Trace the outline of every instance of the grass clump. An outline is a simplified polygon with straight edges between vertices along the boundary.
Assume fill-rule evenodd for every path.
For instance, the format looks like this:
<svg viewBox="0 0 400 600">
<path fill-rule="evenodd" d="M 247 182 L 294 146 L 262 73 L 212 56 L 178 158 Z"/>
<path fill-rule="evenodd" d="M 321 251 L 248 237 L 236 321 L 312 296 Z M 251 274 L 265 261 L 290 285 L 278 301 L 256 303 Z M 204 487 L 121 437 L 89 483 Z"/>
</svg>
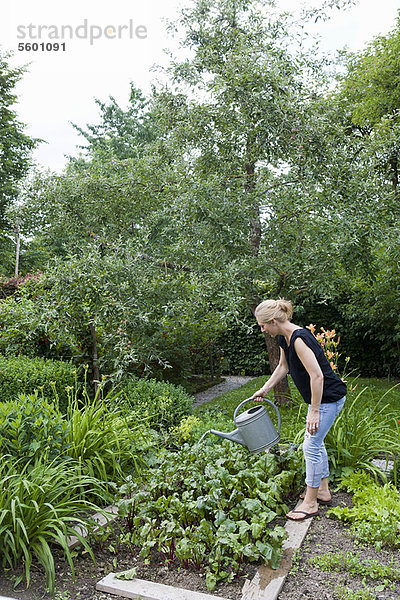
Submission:
<svg viewBox="0 0 400 600">
<path fill-rule="evenodd" d="M 14 569 L 24 564 L 24 572 L 17 577 L 15 583 L 16 587 L 24 578 L 29 586 L 32 563 L 35 558 L 44 569 L 48 590 L 53 593 L 55 584 L 55 569 L 52 545 L 57 544 L 63 551 L 74 576 L 74 569 L 72 557 L 67 544 L 68 537 L 73 535 L 79 538 L 84 549 L 95 559 L 87 540 L 74 530 L 74 526 L 80 525 L 89 529 L 93 526 L 93 521 L 86 515 L 99 510 L 99 506 L 87 498 L 97 499 L 100 503 L 105 494 L 104 486 L 94 478 L 82 475 L 81 471 L 76 462 L 69 459 L 48 463 L 39 459 L 33 464 L 27 464 L 20 470 L 15 469 L 15 460 L 11 457 L 4 457 L 0 467 L 0 561 L 3 568 L 8 567 Z"/>
</svg>

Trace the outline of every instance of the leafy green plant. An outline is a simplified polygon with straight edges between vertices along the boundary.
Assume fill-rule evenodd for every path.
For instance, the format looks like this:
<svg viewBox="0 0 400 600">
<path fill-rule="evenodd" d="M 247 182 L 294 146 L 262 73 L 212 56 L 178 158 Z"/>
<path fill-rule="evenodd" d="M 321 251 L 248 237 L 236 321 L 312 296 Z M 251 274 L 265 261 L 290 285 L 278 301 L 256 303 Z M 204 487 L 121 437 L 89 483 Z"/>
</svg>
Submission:
<svg viewBox="0 0 400 600">
<path fill-rule="evenodd" d="M 298 456 L 290 449 L 283 455 L 266 454 L 249 458 L 247 451 L 224 443 L 216 445 L 186 445 L 177 453 L 164 453 L 155 468 L 146 474 L 146 481 L 130 481 L 121 488 L 121 499 L 119 503 L 119 515 L 125 518 L 129 531 L 125 542 L 141 548 L 141 555 L 148 559 L 154 550 L 163 561 L 206 570 L 207 585 L 211 591 L 219 580 L 230 580 L 239 575 L 244 562 L 269 562 L 275 569 L 280 563 L 281 547 L 285 534 L 283 528 L 273 524 L 274 519 L 288 510 L 283 500 L 298 483 Z"/>
<path fill-rule="evenodd" d="M 68 425 L 54 404 L 42 397 L 41 398 L 36 390 L 34 394 L 19 394 L 18 398 L 0 403 L 0 450 L 4 456 L 8 454 L 19 459 L 22 465 L 38 456 L 47 456 L 50 460 L 63 453 L 68 443 Z"/>
<path fill-rule="evenodd" d="M 138 473 L 145 464 L 142 454 L 152 442 L 151 434 L 147 432 L 144 426 L 138 423 L 134 414 L 126 414 L 123 405 L 117 406 L 118 395 L 109 394 L 104 399 L 100 387 L 95 397 L 91 399 L 84 388 L 83 396 L 79 400 L 76 394 L 70 396 L 67 414 L 67 429 L 65 454 L 81 462 L 84 471 L 92 476 L 104 481 L 124 480 L 125 473 L 133 470 Z"/>
<path fill-rule="evenodd" d="M 384 402 L 385 393 L 379 400 L 375 399 L 373 403 L 364 400 L 365 387 L 352 400 L 350 396 L 346 401 L 345 405 L 328 434 L 326 438 L 326 445 L 333 473 L 338 475 L 345 469 L 364 469 L 382 475 L 381 469 L 373 464 L 372 460 L 383 453 L 389 456 L 400 449 L 400 439 L 396 440 L 394 433 L 395 427 L 396 415 L 389 405 Z"/>
<path fill-rule="evenodd" d="M 41 564 L 45 572 L 48 590 L 54 591 L 55 569 L 52 545 L 60 546 L 64 553 L 74 576 L 74 567 L 71 553 L 68 548 L 67 538 L 73 535 L 78 537 L 85 550 L 95 559 L 88 543 L 74 528 L 78 524 L 90 529 L 93 525 L 91 518 L 86 516 L 91 512 L 100 510 L 98 506 L 83 497 L 89 494 L 101 502 L 105 494 L 104 486 L 90 476 L 83 476 L 78 464 L 70 459 L 50 463 L 37 459 L 33 465 L 26 465 L 21 469 L 15 469 L 15 459 L 4 457 L 0 465 L 0 560 L 3 567 L 7 566 L 15 568 L 24 563 L 24 573 L 18 576 L 15 583 L 16 587 L 25 578 L 28 586 L 30 581 L 30 573 L 34 558 Z"/>
<path fill-rule="evenodd" d="M 193 398 L 180 386 L 176 386 L 170 383 L 158 381 L 154 379 L 141 379 L 128 382 L 123 389 L 123 394 L 125 398 L 125 407 L 131 410 L 132 415 L 138 420 L 157 430 L 167 430 L 175 426 L 178 426 L 182 418 L 192 413 L 193 409 Z M 122 398 L 118 400 L 121 402 Z"/>
<path fill-rule="evenodd" d="M 329 553 L 309 559 L 309 563 L 318 567 L 324 571 L 346 572 L 363 577 L 367 577 L 374 580 L 379 579 L 384 580 L 386 585 L 389 582 L 400 581 L 400 565 L 394 563 L 393 558 L 389 566 L 382 564 L 375 560 L 362 560 L 359 553 L 355 555 L 349 552 L 345 553 L 340 551 L 335 553 Z"/>
<path fill-rule="evenodd" d="M 359 471 L 341 479 L 340 486 L 353 493 L 353 507 L 336 507 L 329 510 L 327 515 L 336 517 L 351 524 L 357 538 L 361 541 L 367 543 L 374 543 L 378 550 L 384 545 L 396 548 L 400 547 L 400 532 L 399 528 L 400 516 L 400 492 L 390 483 L 381 486 L 373 480 L 370 475 L 363 471 Z"/>
<path fill-rule="evenodd" d="M 396 413 L 389 405 L 383 402 L 385 394 L 379 399 L 375 398 L 371 401 L 367 396 L 368 388 L 363 388 L 352 398 L 353 391 L 350 389 L 345 405 L 332 426 L 325 439 L 332 475 L 337 477 L 352 470 L 363 469 L 385 478 L 385 474 L 380 467 L 373 463 L 373 459 L 384 454 L 389 457 L 400 450 L 400 438 L 396 437 Z M 304 425 L 302 425 L 301 414 L 304 410 L 300 403 L 296 421 L 301 427 L 293 437 L 294 443 L 301 444 L 304 433 Z"/>
<path fill-rule="evenodd" d="M 199 418 L 193 415 L 188 416 L 183 418 L 178 426 L 171 429 L 170 434 L 171 438 L 176 439 L 177 443 L 180 444 L 187 442 L 192 442 L 194 438 L 198 433 L 201 426 L 202 422 Z"/>
<path fill-rule="evenodd" d="M 376 600 L 376 594 L 369 589 L 359 590 L 354 591 L 340 585 L 335 586 L 335 594 L 338 600 Z"/>
</svg>

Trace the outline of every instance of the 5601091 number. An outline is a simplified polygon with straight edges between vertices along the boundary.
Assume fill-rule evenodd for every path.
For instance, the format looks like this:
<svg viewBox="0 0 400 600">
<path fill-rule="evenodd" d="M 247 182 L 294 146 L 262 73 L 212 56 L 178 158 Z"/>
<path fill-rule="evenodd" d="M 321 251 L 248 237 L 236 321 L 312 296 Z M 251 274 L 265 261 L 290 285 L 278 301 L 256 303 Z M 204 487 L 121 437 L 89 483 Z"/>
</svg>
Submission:
<svg viewBox="0 0 400 600">
<path fill-rule="evenodd" d="M 39 43 L 33 42 L 35 43 L 18 43 L 18 51 L 35 51 L 33 52 L 42 51 L 66 51 L 66 46 L 65 42 L 61 43 L 55 42 L 43 42 Z"/>
</svg>

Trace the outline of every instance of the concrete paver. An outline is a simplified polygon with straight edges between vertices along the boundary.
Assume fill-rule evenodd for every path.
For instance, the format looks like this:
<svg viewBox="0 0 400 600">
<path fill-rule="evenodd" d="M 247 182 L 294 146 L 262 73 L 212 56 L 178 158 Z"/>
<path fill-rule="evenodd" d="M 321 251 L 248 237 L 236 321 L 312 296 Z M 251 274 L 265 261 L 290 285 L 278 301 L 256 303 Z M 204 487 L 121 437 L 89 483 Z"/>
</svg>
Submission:
<svg viewBox="0 0 400 600">
<path fill-rule="evenodd" d="M 150 600 L 227 600 L 221 597 L 166 585 L 139 579 L 127 581 L 116 579 L 114 573 L 110 573 L 96 585 L 96 590 L 131 599 Z"/>
</svg>

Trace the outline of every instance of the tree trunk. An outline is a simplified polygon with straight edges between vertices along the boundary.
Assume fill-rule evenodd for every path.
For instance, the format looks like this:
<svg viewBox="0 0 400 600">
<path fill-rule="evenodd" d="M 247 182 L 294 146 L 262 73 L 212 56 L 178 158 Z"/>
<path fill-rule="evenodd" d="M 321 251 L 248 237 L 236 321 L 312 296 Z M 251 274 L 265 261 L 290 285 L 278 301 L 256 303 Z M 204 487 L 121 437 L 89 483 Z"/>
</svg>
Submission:
<svg viewBox="0 0 400 600">
<path fill-rule="evenodd" d="M 395 193 L 397 192 L 397 190 L 399 182 L 398 161 L 398 157 L 397 152 L 393 152 L 393 153 L 390 158 L 390 167 L 392 186 Z"/>
<path fill-rule="evenodd" d="M 97 394 L 98 389 L 100 384 L 100 375 L 97 360 L 98 362 L 97 342 L 96 333 L 94 325 L 90 323 L 90 331 L 92 339 L 92 344 L 93 353 L 92 357 L 93 365 L 93 382 L 95 394 Z"/>
<path fill-rule="evenodd" d="M 265 332 L 263 333 L 267 349 L 268 357 L 271 373 L 271 375 L 279 363 L 280 357 L 280 346 L 274 338 Z M 274 387 L 274 402 L 281 405 L 285 404 L 290 405 L 291 401 L 291 393 L 288 382 L 287 375 Z M 260 299 L 257 297 L 251 307 L 253 315 L 256 307 L 260 302 Z"/>
<path fill-rule="evenodd" d="M 251 208 L 250 223 L 250 232 L 249 239 L 254 256 L 258 257 L 262 233 L 260 214 L 260 203 L 254 198 Z M 267 349 L 271 372 L 272 374 L 279 362 L 280 356 L 280 348 L 276 340 L 268 334 L 264 333 Z M 277 404 L 290 404 L 291 400 L 291 394 L 286 375 L 274 388 L 274 399 Z M 247 193 L 251 194 L 255 188 L 255 162 L 249 161 L 245 164 L 246 178 L 245 189 Z M 251 307 L 254 316 L 255 307 L 260 303 L 260 298 L 254 297 L 254 301 Z"/>
<path fill-rule="evenodd" d="M 271 372 L 272 373 L 278 365 L 280 357 L 280 347 L 275 339 L 267 333 L 264 332 L 264 337 L 267 348 Z M 274 387 L 274 399 L 277 404 L 285 404 L 289 405 L 291 402 L 291 392 L 288 383 L 287 375 Z"/>
<path fill-rule="evenodd" d="M 20 246 L 20 230 L 18 225 L 17 225 L 15 230 L 16 236 L 16 249 L 15 270 L 15 275 L 16 279 L 18 277 L 19 269 Z"/>
</svg>

